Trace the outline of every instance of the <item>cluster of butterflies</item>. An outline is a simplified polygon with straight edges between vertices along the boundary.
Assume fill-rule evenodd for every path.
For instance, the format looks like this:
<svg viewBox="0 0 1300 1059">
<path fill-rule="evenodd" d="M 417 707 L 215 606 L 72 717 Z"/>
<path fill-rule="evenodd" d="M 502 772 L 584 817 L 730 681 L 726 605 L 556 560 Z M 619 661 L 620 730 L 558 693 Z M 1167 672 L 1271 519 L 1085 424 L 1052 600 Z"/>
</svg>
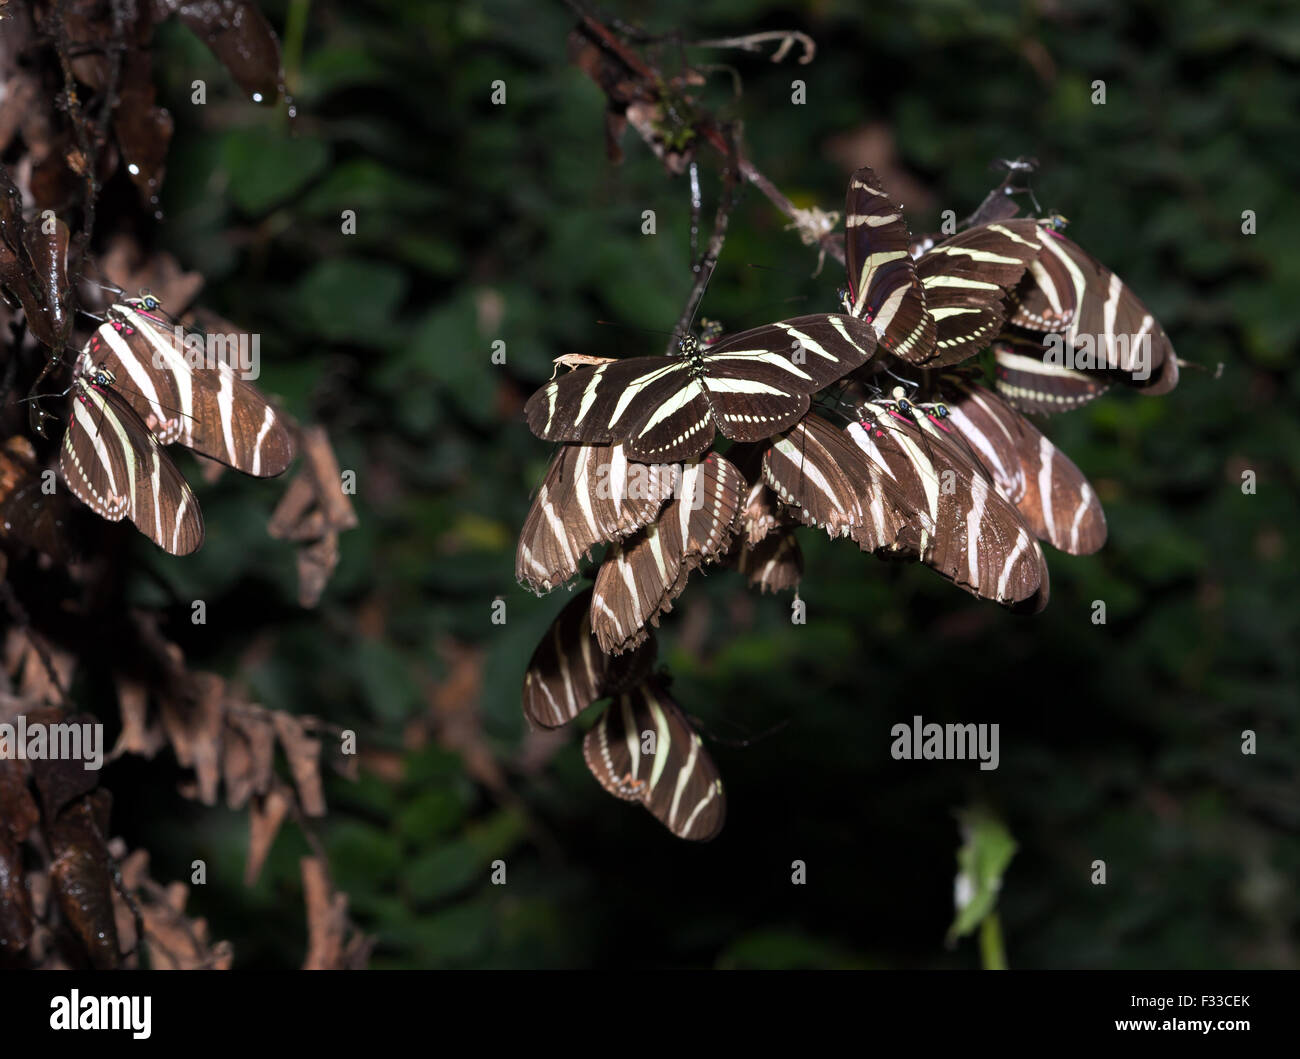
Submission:
<svg viewBox="0 0 1300 1059">
<path fill-rule="evenodd" d="M 1076 409 L 1119 382 L 1159 395 L 1177 384 L 1178 362 L 1165 332 L 1124 282 L 1064 235 L 1061 218 L 1020 218 L 1006 181 L 956 234 L 912 239 L 902 212 L 868 168 L 853 174 L 847 195 L 845 310 L 785 320 L 704 343 L 686 335 L 678 357 L 558 358 L 569 371 L 539 389 L 526 404 L 527 424 L 540 439 L 560 443 L 520 534 L 515 572 L 522 583 L 540 594 L 572 579 L 594 547 L 609 545 L 591 586 L 563 609 L 530 661 L 523 688 L 524 713 L 534 725 L 556 728 L 606 696 L 614 701 L 584 739 L 584 758 L 601 785 L 620 798 L 639 802 L 680 838 L 714 838 L 724 822 L 725 802 L 716 767 L 655 666 L 654 627 L 698 566 L 732 564 L 760 591 L 797 590 L 803 566 L 795 528 L 812 525 L 884 558 L 920 561 L 968 592 L 1017 610 L 1036 611 L 1048 602 L 1048 572 L 1040 541 L 1073 555 L 1095 552 L 1106 541 L 1106 520 L 1097 496 L 1078 468 L 1022 414 Z M 958 367 L 991 347 L 995 382 L 985 386 L 982 371 Z M 1086 347 L 1091 357 L 1071 365 L 1057 353 Z"/>
<path fill-rule="evenodd" d="M 283 473 L 295 455 L 295 440 L 282 416 L 224 359 L 190 356 L 181 333 L 155 297 L 147 293 L 137 298 L 125 298 L 106 309 L 105 319 L 81 349 L 74 363 L 69 417 L 60 452 L 59 473 L 71 493 L 108 521 L 127 519 L 164 550 L 177 556 L 192 553 L 200 547 L 205 536 L 202 514 L 190 486 L 161 447 L 176 443 L 251 476 L 268 477 Z"/>
</svg>

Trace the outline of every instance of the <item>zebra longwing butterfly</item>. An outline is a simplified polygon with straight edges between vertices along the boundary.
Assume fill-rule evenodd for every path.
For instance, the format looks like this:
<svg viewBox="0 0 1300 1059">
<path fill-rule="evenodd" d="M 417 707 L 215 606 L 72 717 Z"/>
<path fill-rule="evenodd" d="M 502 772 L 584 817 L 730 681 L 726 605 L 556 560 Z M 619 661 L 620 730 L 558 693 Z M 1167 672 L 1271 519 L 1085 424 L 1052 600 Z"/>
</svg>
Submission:
<svg viewBox="0 0 1300 1059">
<path fill-rule="evenodd" d="M 974 355 L 1000 331 L 1004 318 L 1003 297 L 1022 279 L 1026 267 L 1040 251 L 1034 220 L 998 220 L 981 224 L 936 244 L 930 239 L 912 243 L 900 206 L 887 197 L 874 173 L 865 168 L 856 171 L 850 182 L 846 208 L 846 264 L 850 287 L 850 312 L 873 322 L 883 347 L 908 363 L 930 366 L 953 364 Z"/>
<path fill-rule="evenodd" d="M 858 407 L 859 420 L 848 427 L 847 435 L 907 500 L 907 509 L 899 513 L 905 525 L 894 541 L 874 550 L 918 559 L 973 595 L 1022 609 L 1040 610 L 1048 600 L 1048 572 L 1042 551 L 1017 510 L 1001 496 L 964 450 L 910 403 L 867 401 Z"/>
<path fill-rule="evenodd" d="M 1005 334 L 992 344 L 995 373 L 994 388 L 1013 408 L 1026 413 L 1052 414 L 1072 410 L 1090 402 L 1111 388 L 1108 373 L 1081 371 L 1048 363 L 1046 346 L 1027 337 Z"/>
<path fill-rule="evenodd" d="M 650 636 L 637 649 L 612 657 L 601 651 L 591 630 L 590 615 L 592 592 L 590 587 L 574 597 L 559 614 L 534 652 L 524 677 L 523 708 L 525 715 L 533 724 L 546 728 L 561 727 L 598 700 L 631 688 L 647 676 L 653 667 L 657 650 L 654 637 Z"/>
<path fill-rule="evenodd" d="M 205 534 L 202 516 L 193 492 L 129 401 L 114 388 L 115 377 L 107 368 L 99 367 L 73 378 L 70 419 L 60 451 L 60 473 L 71 492 L 107 521 L 119 521 L 126 517 L 163 549 L 174 555 L 190 554 L 201 546 Z"/>
<path fill-rule="evenodd" d="M 1146 307 L 1119 277 L 1059 231 L 1057 217 L 1038 221 L 1043 249 L 1012 296 L 1014 308 L 1008 322 L 1035 333 L 1061 333 L 1074 362 L 1082 355 L 1090 360 L 1084 369 L 1111 372 L 1150 396 L 1168 393 L 1176 386 L 1179 376 L 1178 361 L 1168 336 Z"/>
<path fill-rule="evenodd" d="M 841 429 L 815 414 L 809 414 L 796 427 L 774 439 L 764 454 L 762 468 L 764 481 L 804 524 L 823 528 L 830 537 L 851 536 L 867 551 L 890 546 L 913 517 L 924 523 L 927 533 L 935 530 L 932 518 L 896 488 L 879 467 L 866 460 Z"/>
<path fill-rule="evenodd" d="M 553 459 L 525 521 L 517 547 L 516 578 L 540 595 L 573 576 L 593 546 L 623 538 L 653 521 L 661 506 L 671 496 L 682 470 L 678 465 L 629 463 L 621 445 L 570 445 L 563 445 Z"/>
<path fill-rule="evenodd" d="M 1071 555 L 1091 554 L 1103 547 L 1107 533 L 1106 519 L 1098 497 L 1076 465 L 1025 418 L 994 393 L 980 385 L 945 378 L 946 422 L 965 440 L 1002 495 L 1018 509 L 1032 533 Z"/>
<path fill-rule="evenodd" d="M 524 410 L 531 430 L 544 440 L 590 443 L 623 442 L 628 459 L 646 462 L 676 461 L 696 457 L 709 447 L 718 431 L 735 441 L 757 441 L 792 425 L 809 409 L 810 395 L 867 361 L 875 351 L 875 333 L 866 323 L 847 315 L 813 314 L 722 337 L 704 347 L 690 334 L 681 338 L 681 357 L 639 357 L 574 370 L 540 388 L 528 401 Z"/>
<path fill-rule="evenodd" d="M 925 359 L 933 350 L 936 338 L 935 324 L 927 310 L 926 297 L 908 251 L 910 237 L 901 205 L 890 199 L 871 168 L 863 167 L 852 174 L 846 198 L 845 241 L 850 313 L 871 322 L 882 346 L 891 353 L 908 361 Z"/>
<path fill-rule="evenodd" d="M 671 610 L 672 602 L 683 590 L 691 570 L 725 555 L 738 527 L 746 482 L 731 462 L 711 452 L 705 459 L 685 466 L 677 496 L 664 505 L 653 522 L 611 548 L 597 574 L 591 609 L 593 630 L 601 649 L 607 653 L 619 653 L 641 644 L 665 611 Z"/>
<path fill-rule="evenodd" d="M 83 375 L 103 366 L 120 382 L 116 391 L 136 412 L 163 445 L 177 443 L 246 474 L 265 478 L 283 473 L 295 455 L 294 436 L 264 397 L 240 376 L 219 351 L 205 343 L 201 358 L 186 348 L 185 332 L 163 316 L 158 300 L 147 293 L 141 297 L 124 299 L 107 309 L 107 321 L 98 328 L 82 351 L 79 370 Z"/>
<path fill-rule="evenodd" d="M 1041 253 L 1036 221 L 1029 219 L 1014 219 L 986 224 L 965 230 L 928 250 L 914 264 L 925 293 L 925 304 L 937 327 L 934 348 L 913 362 L 932 368 L 959 363 L 975 355 L 1001 332 L 1006 316 L 1005 297 L 1021 281 L 1029 264 Z"/>
<path fill-rule="evenodd" d="M 720 832 L 725 820 L 725 798 L 719 773 L 695 730 L 659 681 L 651 678 L 632 690 L 619 695 L 584 738 L 583 751 L 587 767 L 606 790 L 620 799 L 639 802 L 678 837 L 699 841 L 711 840 Z"/>
</svg>

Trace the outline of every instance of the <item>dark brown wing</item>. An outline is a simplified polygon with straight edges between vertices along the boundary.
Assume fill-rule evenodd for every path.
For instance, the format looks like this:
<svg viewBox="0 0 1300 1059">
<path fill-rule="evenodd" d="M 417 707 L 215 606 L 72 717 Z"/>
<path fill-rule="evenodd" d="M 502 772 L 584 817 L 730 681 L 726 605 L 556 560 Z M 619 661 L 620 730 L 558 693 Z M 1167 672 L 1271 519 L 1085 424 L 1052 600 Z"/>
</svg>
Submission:
<svg viewBox="0 0 1300 1059">
<path fill-rule="evenodd" d="M 656 680 L 650 680 L 618 697 L 584 739 L 583 752 L 588 768 L 606 790 L 621 799 L 639 802 L 678 837 L 704 842 L 717 836 L 725 822 L 725 799 L 719 773 L 698 736 L 679 707 Z"/>
<path fill-rule="evenodd" d="M 852 299 L 851 314 L 871 322 L 884 349 L 906 360 L 925 359 L 933 349 L 936 335 L 934 322 L 928 314 L 926 298 L 908 249 L 911 241 L 901 205 L 888 196 L 873 171 L 866 167 L 857 170 L 850 179 L 846 200 L 846 266 Z"/>
<path fill-rule="evenodd" d="M 711 452 L 704 460 L 685 466 L 678 495 L 662 507 L 655 521 L 611 549 L 597 574 L 591 610 L 593 631 L 603 652 L 618 653 L 641 644 L 684 588 L 692 569 L 725 556 L 739 523 L 746 483 L 733 464 Z"/>
<path fill-rule="evenodd" d="M 850 425 L 847 433 L 876 467 L 880 468 L 895 486 L 894 495 L 905 497 L 906 508 L 899 515 L 907 523 L 895 542 L 884 550 L 900 556 L 914 556 L 968 592 L 1009 606 L 1029 602 L 1036 607 L 1046 603 L 1046 566 L 1041 549 L 1015 508 L 999 495 L 982 470 L 972 464 L 964 452 L 937 433 L 929 432 L 890 405 L 869 401 L 860 408 L 861 421 Z M 874 540 L 866 540 L 863 549 L 878 550 Z M 917 515 L 923 515 L 934 529 L 928 531 Z"/>
<path fill-rule="evenodd" d="M 528 401 L 524 410 L 531 430 L 545 440 L 591 443 L 623 442 L 628 458 L 644 462 L 670 462 L 693 458 L 708 448 L 718 431 L 735 441 L 755 441 L 795 423 L 809 407 L 809 396 L 867 361 L 875 352 L 875 332 L 860 320 L 840 314 L 817 314 L 774 323 L 719 339 L 702 352 L 677 358 L 643 357 L 576 369 L 542 387 Z"/>
<path fill-rule="evenodd" d="M 540 594 L 576 575 L 580 562 L 596 544 L 619 540 L 651 522 L 673 491 L 681 468 L 677 465 L 631 463 L 620 445 L 563 445 L 553 459 L 525 521 L 517 547 L 516 578 Z"/>
<path fill-rule="evenodd" d="M 851 536 L 875 549 L 893 543 L 906 522 L 902 514 L 907 506 L 880 469 L 864 457 L 842 430 L 812 413 L 793 429 L 775 438 L 763 457 L 763 480 L 802 523 L 824 529 L 830 537 Z"/>
<path fill-rule="evenodd" d="M 1014 408 L 1024 413 L 1053 414 L 1072 410 L 1090 402 L 1110 388 L 1110 373 L 1078 371 L 1049 362 L 1046 349 L 1039 341 L 1005 335 L 993 344 L 996 391 Z"/>
<path fill-rule="evenodd" d="M 925 291 L 925 304 L 936 325 L 935 347 L 921 358 L 911 361 L 930 367 L 955 364 L 974 356 L 1000 333 L 1005 321 L 1007 292 L 1022 280 L 1027 267 L 1041 252 L 1037 224 L 1033 219 L 1012 219 L 968 229 L 933 247 L 916 262 L 916 270 Z"/>
<path fill-rule="evenodd" d="M 592 590 L 588 588 L 574 597 L 560 613 L 534 651 L 524 678 L 523 707 L 525 715 L 532 723 L 545 728 L 559 727 L 571 720 L 595 701 L 633 686 L 648 675 L 653 666 L 657 650 L 654 637 L 650 636 L 638 649 L 616 656 L 607 655 L 601 651 L 591 630 L 589 614 Z"/>
<path fill-rule="evenodd" d="M 246 474 L 264 478 L 281 474 L 295 457 L 296 445 L 287 424 L 265 397 L 239 374 L 256 369 L 251 343 L 255 336 L 188 333 L 158 312 L 145 310 L 139 299 L 127 299 L 108 308 L 108 321 L 99 327 L 83 351 L 77 370 L 89 376 L 99 367 L 107 368 L 114 376 L 114 387 L 163 445 L 178 443 Z"/>
<path fill-rule="evenodd" d="M 1116 373 L 1123 381 L 1153 396 L 1169 392 L 1178 384 L 1178 362 L 1171 343 L 1163 328 L 1130 288 L 1114 273 L 1064 235 L 1041 221 L 1042 253 L 1018 294 L 1021 310 L 1012 321 L 1034 331 L 1063 333 L 1070 359 L 1063 367 Z M 1062 322 L 1052 323 L 1054 317 L 1067 309 L 1073 310 Z M 1035 317 L 1043 317 L 1042 324 L 1032 322 Z"/>
<path fill-rule="evenodd" d="M 737 567 L 746 578 L 749 586 L 763 592 L 777 592 L 797 588 L 802 578 L 803 568 L 802 552 L 794 531 L 789 526 L 779 526 L 757 543 L 751 544 L 746 539 L 739 542 L 737 548 Z"/>
<path fill-rule="evenodd" d="M 98 386 L 79 376 L 73 385 L 70 420 L 61 449 L 60 471 L 71 492 L 102 517 L 113 522 L 127 517 L 147 536 L 170 554 L 186 555 L 202 545 L 204 533 L 202 515 L 191 489 L 129 403 L 110 387 Z"/>
<path fill-rule="evenodd" d="M 1004 498 L 1015 506 L 1035 536 L 1072 555 L 1090 554 L 1102 548 L 1108 534 L 1104 513 L 1097 495 L 1076 465 L 1031 423 L 994 393 L 978 384 L 952 382 L 944 385 L 949 416 L 945 421 L 963 437 Z"/>
</svg>

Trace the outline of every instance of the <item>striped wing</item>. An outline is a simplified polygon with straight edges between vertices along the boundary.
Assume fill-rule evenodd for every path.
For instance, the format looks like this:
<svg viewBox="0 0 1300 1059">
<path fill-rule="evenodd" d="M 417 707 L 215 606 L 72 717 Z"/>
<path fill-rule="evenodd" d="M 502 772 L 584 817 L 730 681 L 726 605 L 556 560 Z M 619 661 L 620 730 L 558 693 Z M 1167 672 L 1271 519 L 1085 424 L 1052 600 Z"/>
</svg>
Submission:
<svg viewBox="0 0 1300 1059">
<path fill-rule="evenodd" d="M 1040 610 L 1047 598 L 1047 569 L 1041 549 L 1015 508 L 1000 496 L 978 467 L 940 432 L 929 430 L 885 403 L 867 402 L 860 409 L 861 420 L 849 426 L 847 433 L 870 461 L 884 472 L 907 502 L 906 525 L 895 543 L 884 548 L 887 553 L 916 557 L 971 594 L 1007 605 L 1025 605 Z M 928 531 L 916 515 L 926 516 L 934 531 Z M 867 541 L 863 549 L 878 550 L 873 541 Z"/>
<path fill-rule="evenodd" d="M 761 479 L 761 463 L 762 453 L 757 464 L 758 475 L 746 474 L 746 478 L 760 477 L 750 487 L 743 506 L 741 516 L 744 543 L 752 547 L 760 543 L 771 533 L 779 528 L 783 521 L 776 496 Z M 728 454 L 734 459 L 734 450 Z M 743 468 L 745 464 L 737 464 Z"/>
<path fill-rule="evenodd" d="M 697 456 L 709 447 L 718 431 L 735 441 L 751 441 L 768 436 L 796 422 L 809 407 L 809 396 L 867 361 L 875 351 L 875 335 L 871 328 L 850 316 L 815 313 L 718 339 L 704 351 L 681 357 L 642 357 L 576 369 L 542 387 L 528 401 L 524 410 L 531 431 L 545 440 L 587 443 L 625 443 L 627 458 L 645 462 L 673 462 Z"/>
<path fill-rule="evenodd" d="M 685 715 L 657 680 L 649 680 L 631 691 L 620 695 L 584 738 L 583 751 L 588 768 L 603 787 L 617 798 L 642 803 L 662 824 L 679 837 L 704 842 L 717 836 L 725 820 L 725 796 L 717 769 Z"/>
<path fill-rule="evenodd" d="M 1013 219 L 968 229 L 933 247 L 916 262 L 916 271 L 924 288 L 926 308 L 936 323 L 936 343 L 919 358 L 903 358 L 931 367 L 954 364 L 970 358 L 991 343 L 1004 327 L 1006 308 L 1004 302 L 1009 290 L 1021 281 L 1029 264 L 1040 254 L 1037 222 L 1031 219 Z"/>
<path fill-rule="evenodd" d="M 802 552 L 795 533 L 790 527 L 780 526 L 754 544 L 742 539 L 737 548 L 737 568 L 746 578 L 749 586 L 763 592 L 777 592 L 797 588 L 802 578 L 803 568 Z"/>
<path fill-rule="evenodd" d="M 893 354 L 907 360 L 922 359 L 935 347 L 935 325 L 927 311 L 927 302 L 908 248 L 911 241 L 901 205 L 890 199 L 871 168 L 863 167 L 851 176 L 846 201 L 846 265 L 852 300 L 851 313 L 872 323 L 883 347 Z"/>
<path fill-rule="evenodd" d="M 1111 388 L 1108 373 L 1079 371 L 1047 362 L 1045 349 L 1040 342 L 1004 336 L 993 344 L 996 392 L 1020 412 L 1050 414 L 1072 410 L 1090 402 Z"/>
<path fill-rule="evenodd" d="M 641 644 L 681 592 L 691 571 L 704 563 L 717 560 L 727 552 L 739 523 L 746 482 L 730 461 L 711 453 L 707 458 L 684 468 L 679 494 L 661 509 L 655 521 L 611 549 L 596 577 L 591 609 L 591 623 L 599 645 L 607 653 L 620 653 Z"/>
<path fill-rule="evenodd" d="M 73 383 L 70 421 L 60 451 L 60 473 L 71 492 L 109 522 L 128 518 L 146 535 L 170 554 L 186 555 L 200 548 L 205 532 L 200 509 L 191 489 L 130 404 L 112 388 L 97 385 L 80 376 Z"/>
<path fill-rule="evenodd" d="M 589 615 L 592 591 L 590 587 L 574 597 L 560 613 L 534 651 L 524 678 L 523 693 L 523 711 L 530 722 L 546 729 L 564 725 L 597 700 L 634 686 L 648 675 L 654 664 L 657 649 L 654 638 L 650 637 L 638 649 L 616 656 L 605 655 L 600 649 L 591 630 Z"/>
<path fill-rule="evenodd" d="M 1087 356 L 1093 362 L 1084 369 L 1117 372 L 1126 383 L 1152 396 L 1170 392 L 1178 382 L 1178 363 L 1170 340 L 1154 316 L 1118 276 L 1046 222 L 1041 222 L 1042 253 L 1016 293 L 1019 305 L 1010 322 L 1037 332 L 1062 332 L 1077 358 Z"/>
<path fill-rule="evenodd" d="M 563 445 L 553 459 L 520 533 L 516 559 L 516 578 L 540 595 L 573 576 L 594 545 L 623 538 L 652 521 L 673 490 L 680 469 L 674 465 L 649 465 L 628 462 L 621 445 Z"/>
<path fill-rule="evenodd" d="M 140 299 L 127 299 L 108 308 L 108 321 L 99 327 L 83 352 L 78 371 L 88 375 L 102 365 L 114 374 L 116 391 L 130 404 L 163 445 L 177 443 L 246 474 L 265 478 L 283 473 L 295 455 L 295 442 L 286 424 L 256 388 L 243 380 L 227 360 L 236 359 L 232 348 L 215 349 L 224 336 L 191 334 L 191 341 L 205 340 L 203 355 L 187 351 L 172 322 L 144 308 Z M 209 358 L 207 342 L 213 343 Z"/>
<path fill-rule="evenodd" d="M 690 456 L 706 448 L 713 438 L 713 428 L 702 386 L 690 373 L 688 362 L 684 358 L 638 357 L 575 369 L 543 386 L 526 402 L 525 415 L 532 433 L 545 440 L 599 444 L 625 442 L 639 426 L 677 437 Z M 662 457 L 666 461 L 683 458 L 671 455 Z"/>
<path fill-rule="evenodd" d="M 1056 332 L 1064 330 L 1073 320 L 1077 309 L 1079 292 L 1084 286 L 1084 277 L 1068 258 L 1049 249 L 1042 253 L 1030 264 L 1028 273 L 1008 296 L 1011 308 L 1007 321 L 1011 325 L 1035 332 Z"/>
<path fill-rule="evenodd" d="M 809 410 L 809 397 L 871 359 L 876 347 L 876 333 L 861 320 L 842 314 L 814 314 L 772 324 L 717 341 L 705 353 L 703 386 L 719 430 L 730 439 L 742 442 L 760 441 L 794 425 Z"/>
<path fill-rule="evenodd" d="M 994 393 L 979 385 L 952 382 L 947 389 L 949 415 L 946 421 L 963 437 L 1003 497 L 1013 503 L 1034 535 L 1061 550 L 1073 555 L 1092 554 L 1104 545 L 1108 529 L 1098 496 L 1075 464 L 1024 417 Z"/>
<path fill-rule="evenodd" d="M 823 528 L 831 538 L 851 535 L 871 551 L 892 544 L 907 524 L 908 505 L 878 467 L 867 460 L 840 429 L 812 413 L 791 430 L 773 440 L 763 459 L 763 480 L 805 525 Z"/>
</svg>

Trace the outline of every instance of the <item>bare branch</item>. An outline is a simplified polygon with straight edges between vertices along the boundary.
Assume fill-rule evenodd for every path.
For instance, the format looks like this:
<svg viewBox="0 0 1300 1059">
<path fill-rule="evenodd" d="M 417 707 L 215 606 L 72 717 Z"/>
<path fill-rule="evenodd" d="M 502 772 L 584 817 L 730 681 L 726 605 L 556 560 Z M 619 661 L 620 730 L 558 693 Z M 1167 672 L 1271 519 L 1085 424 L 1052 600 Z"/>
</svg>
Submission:
<svg viewBox="0 0 1300 1059">
<path fill-rule="evenodd" d="M 738 199 L 738 168 L 736 164 L 738 149 L 733 132 L 727 159 L 722 174 L 723 184 L 709 242 L 704 254 L 692 264 L 696 279 L 668 346 L 667 355 L 673 355 L 678 339 L 687 333 L 718 260 L 725 238 L 730 215 Z"/>
</svg>

